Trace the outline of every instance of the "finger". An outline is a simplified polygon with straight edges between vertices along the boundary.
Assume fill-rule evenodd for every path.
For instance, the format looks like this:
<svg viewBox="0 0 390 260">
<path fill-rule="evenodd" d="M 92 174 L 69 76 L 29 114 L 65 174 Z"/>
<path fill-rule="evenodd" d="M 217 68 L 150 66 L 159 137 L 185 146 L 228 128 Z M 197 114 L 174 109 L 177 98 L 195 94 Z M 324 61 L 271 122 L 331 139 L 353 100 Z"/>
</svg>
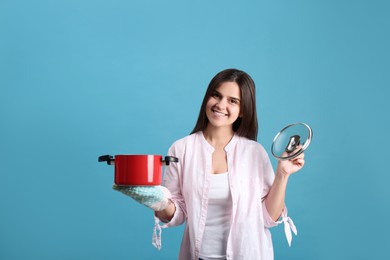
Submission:
<svg viewBox="0 0 390 260">
<path fill-rule="evenodd" d="M 303 146 L 299 145 L 297 146 L 296 146 L 292 153 L 294 153 L 302 149 L 302 147 Z"/>
<path fill-rule="evenodd" d="M 288 153 L 289 152 L 285 151 L 282 153 L 282 157 L 290 156 L 298 152 L 303 148 L 301 147 L 303 146 L 299 145 L 295 147 L 294 150 Z"/>
<path fill-rule="evenodd" d="M 294 163 L 293 161 L 294 165 L 300 166 L 298 167 L 303 167 L 305 163 L 304 159 L 296 159 L 295 161 L 294 159 Z"/>
<path fill-rule="evenodd" d="M 304 159 L 305 156 L 304 153 L 301 153 L 301 154 L 294 158 L 295 159 Z"/>
</svg>

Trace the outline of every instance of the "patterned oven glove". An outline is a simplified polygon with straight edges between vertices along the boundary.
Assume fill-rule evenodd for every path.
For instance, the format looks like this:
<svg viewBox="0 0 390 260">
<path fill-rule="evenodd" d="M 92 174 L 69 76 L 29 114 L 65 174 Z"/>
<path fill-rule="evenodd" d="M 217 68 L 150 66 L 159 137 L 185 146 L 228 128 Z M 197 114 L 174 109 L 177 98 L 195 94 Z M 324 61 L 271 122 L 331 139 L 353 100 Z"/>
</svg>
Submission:
<svg viewBox="0 0 390 260">
<path fill-rule="evenodd" d="M 171 195 L 170 191 L 164 186 L 123 186 L 113 185 L 113 189 L 118 191 L 132 198 L 141 204 L 150 208 L 156 211 L 160 211 L 168 207 L 170 203 Z"/>
</svg>

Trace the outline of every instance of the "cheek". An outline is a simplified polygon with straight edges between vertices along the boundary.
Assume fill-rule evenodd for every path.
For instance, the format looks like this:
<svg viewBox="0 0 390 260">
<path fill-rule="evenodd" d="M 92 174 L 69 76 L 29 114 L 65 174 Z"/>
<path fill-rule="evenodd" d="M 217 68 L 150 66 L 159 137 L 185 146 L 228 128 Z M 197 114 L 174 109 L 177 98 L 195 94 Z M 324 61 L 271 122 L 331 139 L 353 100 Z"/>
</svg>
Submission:
<svg viewBox="0 0 390 260">
<path fill-rule="evenodd" d="M 211 98 L 210 97 L 206 104 L 206 108 L 210 108 L 214 106 L 215 103 L 213 99 Z"/>
<path fill-rule="evenodd" d="M 240 107 L 238 106 L 231 109 L 233 110 L 231 110 L 235 115 L 240 116 L 241 116 L 240 111 Z"/>
<path fill-rule="evenodd" d="M 207 114 L 209 114 L 210 111 L 213 105 L 212 104 L 210 101 L 210 99 L 206 104 L 204 108 L 204 112 Z"/>
</svg>

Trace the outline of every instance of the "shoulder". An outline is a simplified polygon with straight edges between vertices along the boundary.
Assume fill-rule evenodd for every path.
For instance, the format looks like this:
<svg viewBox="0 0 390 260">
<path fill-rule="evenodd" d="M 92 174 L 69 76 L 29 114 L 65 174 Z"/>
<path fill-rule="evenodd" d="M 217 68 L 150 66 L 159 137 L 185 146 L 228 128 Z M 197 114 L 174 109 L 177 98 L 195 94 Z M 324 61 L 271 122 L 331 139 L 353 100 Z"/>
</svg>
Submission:
<svg viewBox="0 0 390 260">
<path fill-rule="evenodd" d="M 171 145 L 170 150 L 171 151 L 181 151 L 185 149 L 189 146 L 193 147 L 195 145 L 199 143 L 197 140 L 198 140 L 200 132 L 192 134 L 181 138 L 177 140 Z"/>
<path fill-rule="evenodd" d="M 246 152 L 258 154 L 264 156 L 268 156 L 268 155 L 265 149 L 262 144 L 258 143 L 257 141 L 251 140 L 245 137 L 242 137 L 238 136 L 238 143 L 237 141 L 238 149 L 240 149 L 242 151 L 246 151 Z"/>
</svg>

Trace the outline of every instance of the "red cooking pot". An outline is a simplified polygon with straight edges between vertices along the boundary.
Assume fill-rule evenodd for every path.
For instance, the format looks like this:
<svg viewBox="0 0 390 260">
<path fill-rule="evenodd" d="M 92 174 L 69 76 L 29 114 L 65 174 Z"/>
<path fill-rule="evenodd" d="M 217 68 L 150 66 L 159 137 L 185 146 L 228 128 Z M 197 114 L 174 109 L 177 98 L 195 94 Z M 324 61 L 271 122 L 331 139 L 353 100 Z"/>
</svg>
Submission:
<svg viewBox="0 0 390 260">
<path fill-rule="evenodd" d="M 114 180 L 116 185 L 137 186 L 152 186 L 161 185 L 162 181 L 162 165 L 168 165 L 172 162 L 178 162 L 178 158 L 166 155 L 164 159 L 161 155 L 115 155 L 115 157 L 110 155 L 103 155 L 98 158 L 98 162 L 107 162 L 108 165 L 115 165 L 115 176 Z"/>
</svg>

